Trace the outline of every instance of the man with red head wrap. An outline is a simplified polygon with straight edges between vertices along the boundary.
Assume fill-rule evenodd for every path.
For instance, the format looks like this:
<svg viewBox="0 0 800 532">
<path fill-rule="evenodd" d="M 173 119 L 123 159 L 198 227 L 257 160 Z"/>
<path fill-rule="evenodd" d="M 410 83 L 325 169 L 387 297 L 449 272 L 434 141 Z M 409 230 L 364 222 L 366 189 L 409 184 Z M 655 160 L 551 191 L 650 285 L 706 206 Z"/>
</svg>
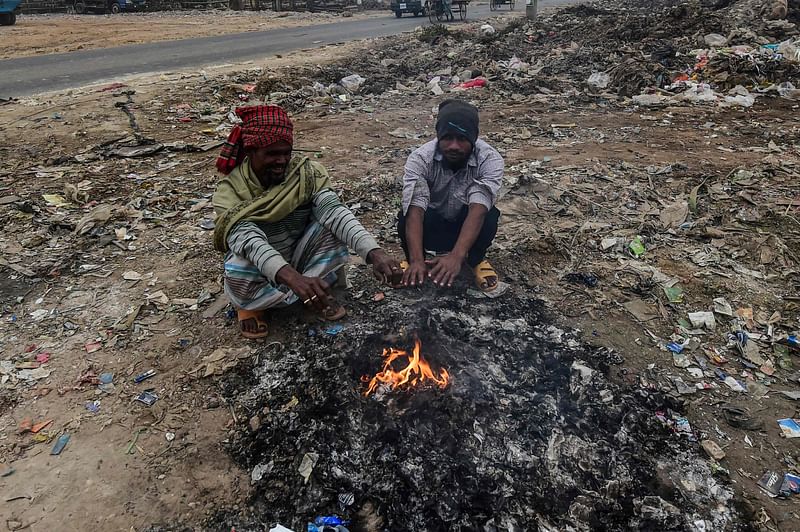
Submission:
<svg viewBox="0 0 800 532">
<path fill-rule="evenodd" d="M 299 301 L 330 321 L 342 318 L 347 312 L 332 296 L 329 289 L 338 269 L 349 261 L 348 247 L 352 248 L 368 263 L 372 264 L 374 273 L 382 282 L 393 283 L 401 276 L 399 264 L 382 250 L 373 237 L 341 202 L 331 187 L 325 167 L 305 156 L 293 155 L 293 124 L 283 109 L 273 104 L 236 109 L 243 124 L 234 127 L 217 161 L 217 167 L 225 176 L 218 185 L 212 201 L 218 216 L 214 236 L 215 248 L 225 253 L 224 291 L 237 310 L 242 335 L 249 338 L 261 338 L 268 334 L 264 310 L 288 306 Z"/>
</svg>

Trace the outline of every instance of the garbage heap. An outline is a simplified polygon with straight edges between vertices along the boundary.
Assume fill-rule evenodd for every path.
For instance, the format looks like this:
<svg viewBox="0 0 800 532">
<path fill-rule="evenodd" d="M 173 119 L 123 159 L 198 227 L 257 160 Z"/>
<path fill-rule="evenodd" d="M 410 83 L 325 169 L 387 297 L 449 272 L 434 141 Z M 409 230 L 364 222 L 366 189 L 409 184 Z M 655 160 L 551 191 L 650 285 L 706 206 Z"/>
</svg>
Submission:
<svg viewBox="0 0 800 532">
<path fill-rule="evenodd" d="M 741 519 L 733 508 L 732 490 L 718 481 L 708 463 L 688 447 L 698 436 L 664 395 L 620 388 L 606 377 L 622 360 L 616 353 L 582 344 L 574 333 L 553 325 L 540 301 L 521 291 L 492 301 L 467 293 L 462 285 L 455 292 L 408 291 L 376 309 L 368 303 L 354 302 L 347 325 L 291 329 L 285 341 L 265 347 L 250 369 L 226 378 L 222 387 L 239 412 L 251 417 L 229 440 L 228 449 L 236 461 L 250 472 L 254 493 L 247 514 L 220 512 L 209 524 L 212 529 L 261 530 L 279 524 L 291 530 L 316 530 L 314 523 L 337 522 L 348 530 L 683 530 L 736 530 Z M 381 353 L 388 348 L 410 349 L 418 338 L 422 355 L 436 374 L 446 369 L 449 379 L 445 386 L 428 380 L 415 387 L 380 385 L 367 397 L 369 379 L 386 368 Z"/>
<path fill-rule="evenodd" d="M 427 26 L 411 35 L 375 41 L 371 53 L 317 68 L 266 72 L 255 93 L 297 111 L 308 106 L 348 105 L 354 99 L 393 98 L 457 92 L 489 84 L 492 99 L 522 101 L 538 94 L 575 98 L 617 95 L 623 102 L 632 97 L 640 105 L 688 102 L 750 107 L 758 97 L 770 95 L 793 99 L 800 97 L 800 39 L 796 28 L 797 11 L 790 11 L 787 19 L 769 20 L 763 13 L 763 4 L 745 0 L 720 7 L 693 2 L 654 8 L 651 3 L 631 2 L 619 4 L 603 1 L 572 6 L 533 22 L 522 19 L 461 27 Z"/>
</svg>

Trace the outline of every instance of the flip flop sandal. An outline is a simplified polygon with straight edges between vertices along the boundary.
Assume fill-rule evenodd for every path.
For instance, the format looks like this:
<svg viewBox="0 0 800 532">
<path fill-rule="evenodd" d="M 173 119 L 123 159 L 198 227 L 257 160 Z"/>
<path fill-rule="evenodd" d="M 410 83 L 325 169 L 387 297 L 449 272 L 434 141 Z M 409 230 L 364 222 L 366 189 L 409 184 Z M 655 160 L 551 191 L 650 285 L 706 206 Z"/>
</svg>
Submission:
<svg viewBox="0 0 800 532">
<path fill-rule="evenodd" d="M 484 260 L 474 268 L 475 282 L 479 289 L 484 292 L 490 292 L 496 289 L 499 284 L 499 277 L 498 275 L 492 266 L 488 261 Z M 490 286 L 489 281 L 490 278 L 494 278 L 494 284 Z"/>
<path fill-rule="evenodd" d="M 241 309 L 237 311 L 237 318 L 240 325 L 240 332 L 245 338 L 252 339 L 259 339 L 267 337 L 269 333 L 268 324 L 262 319 L 263 315 L 263 311 L 251 311 Z M 254 320 L 257 325 L 257 332 L 253 332 L 242 330 L 242 323 L 249 320 Z"/>
<path fill-rule="evenodd" d="M 722 408 L 723 415 L 727 423 L 733 427 L 740 428 L 746 430 L 758 430 L 763 428 L 763 422 L 757 419 L 750 417 L 744 409 L 735 407 L 726 406 Z"/>
</svg>

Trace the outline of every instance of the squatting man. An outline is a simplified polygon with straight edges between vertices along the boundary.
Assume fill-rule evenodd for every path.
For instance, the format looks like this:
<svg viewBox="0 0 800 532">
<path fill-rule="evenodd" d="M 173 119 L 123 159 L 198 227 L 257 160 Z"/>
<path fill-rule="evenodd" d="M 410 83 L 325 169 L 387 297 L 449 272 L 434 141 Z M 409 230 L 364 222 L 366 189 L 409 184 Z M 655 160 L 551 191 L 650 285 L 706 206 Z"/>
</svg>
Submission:
<svg viewBox="0 0 800 532">
<path fill-rule="evenodd" d="M 499 278 L 484 256 L 497 230 L 499 212 L 494 206 L 503 175 L 503 161 L 497 151 L 478 138 L 478 110 L 472 105 L 451 99 L 441 104 L 436 128 L 437 138 L 413 152 L 406 163 L 403 188 L 403 208 L 399 216 L 398 229 L 407 260 L 401 264 L 385 252 L 331 188 L 328 172 L 321 164 L 293 152 L 293 125 L 284 109 L 270 104 L 236 109 L 243 123 L 233 128 L 216 163 L 223 176 L 212 199 L 218 217 L 214 233 L 214 247 L 224 253 L 224 291 L 236 310 L 242 335 L 248 338 L 264 338 L 269 332 L 265 311 L 301 303 L 327 321 L 344 318 L 346 311 L 329 291 L 338 269 L 349 261 L 349 247 L 370 265 L 379 281 L 396 286 L 419 286 L 427 279 L 440 286 L 451 286 L 465 262 L 472 269 L 479 289 L 489 291 L 496 289 Z M 433 259 L 425 259 L 426 250 L 438 254 Z"/>
</svg>

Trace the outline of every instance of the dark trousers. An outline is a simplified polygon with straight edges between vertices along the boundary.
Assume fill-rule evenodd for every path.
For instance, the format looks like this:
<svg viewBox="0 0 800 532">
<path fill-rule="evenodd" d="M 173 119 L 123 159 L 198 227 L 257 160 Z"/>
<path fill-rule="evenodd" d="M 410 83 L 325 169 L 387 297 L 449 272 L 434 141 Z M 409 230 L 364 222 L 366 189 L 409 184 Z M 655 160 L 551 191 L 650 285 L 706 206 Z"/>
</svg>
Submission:
<svg viewBox="0 0 800 532">
<path fill-rule="evenodd" d="M 468 212 L 466 205 L 455 220 L 451 221 L 443 218 L 433 210 L 429 209 L 424 213 L 423 228 L 423 249 L 438 252 L 448 252 L 452 250 L 456 243 Z M 500 215 L 500 211 L 494 206 L 486 215 L 477 239 L 468 253 L 466 261 L 469 266 L 474 268 L 483 260 L 496 234 Z M 398 214 L 398 232 L 405 255 L 409 259 L 409 254 L 406 236 L 406 218 L 402 211 Z"/>
</svg>

